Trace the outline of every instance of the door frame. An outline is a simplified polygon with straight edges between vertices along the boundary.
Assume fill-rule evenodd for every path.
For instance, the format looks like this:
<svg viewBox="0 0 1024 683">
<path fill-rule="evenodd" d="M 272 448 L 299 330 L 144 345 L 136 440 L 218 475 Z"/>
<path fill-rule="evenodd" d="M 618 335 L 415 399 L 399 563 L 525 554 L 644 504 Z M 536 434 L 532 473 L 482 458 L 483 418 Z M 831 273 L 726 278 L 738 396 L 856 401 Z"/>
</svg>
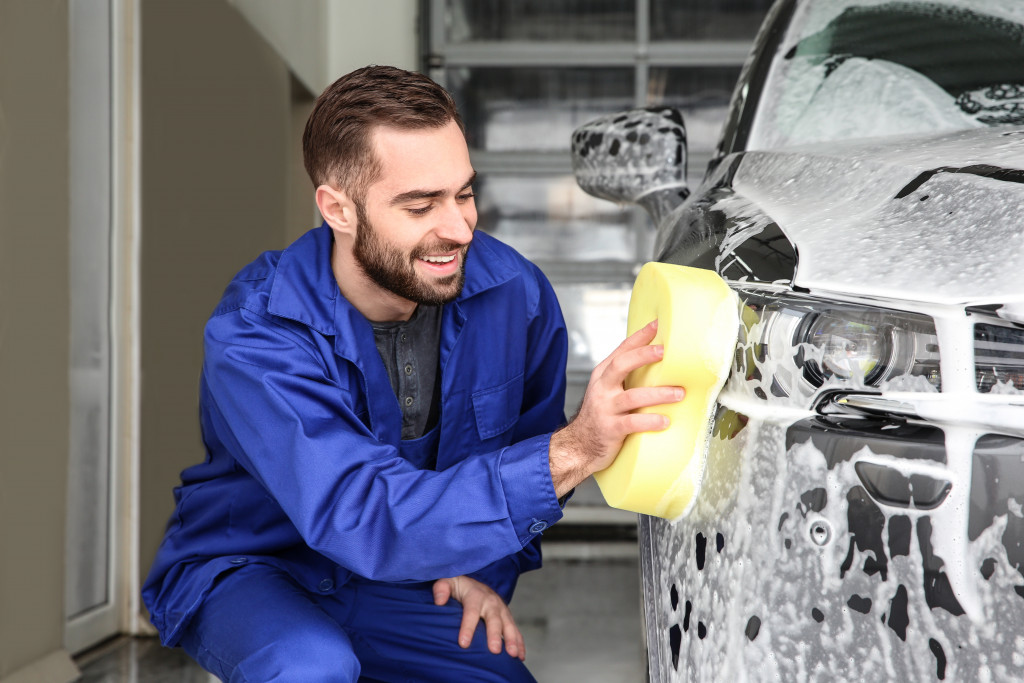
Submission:
<svg viewBox="0 0 1024 683">
<path fill-rule="evenodd" d="M 64 643 L 69 653 L 79 653 L 117 634 L 149 632 L 141 614 L 138 529 L 139 451 L 139 263 L 140 230 L 139 209 L 140 166 L 139 73 L 139 0 L 71 0 L 69 4 L 70 81 L 71 221 L 79 220 L 76 209 L 90 192 L 101 192 L 107 213 L 108 303 L 107 422 L 106 601 L 77 615 L 65 616 Z M 84 136 L 103 131 L 109 172 L 98 178 Z M 66 571 L 72 572 L 70 551 L 66 551 Z M 70 481 L 74 463 L 69 463 L 69 490 L 79 482 Z"/>
</svg>

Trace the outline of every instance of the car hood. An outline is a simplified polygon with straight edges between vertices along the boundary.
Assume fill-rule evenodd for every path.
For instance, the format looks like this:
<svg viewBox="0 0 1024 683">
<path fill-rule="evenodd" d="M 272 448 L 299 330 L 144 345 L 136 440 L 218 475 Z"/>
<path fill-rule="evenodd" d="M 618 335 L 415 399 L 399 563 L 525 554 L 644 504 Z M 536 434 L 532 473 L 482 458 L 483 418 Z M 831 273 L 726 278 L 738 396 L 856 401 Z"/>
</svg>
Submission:
<svg viewBox="0 0 1024 683">
<path fill-rule="evenodd" d="M 885 138 L 765 151 L 748 151 L 734 166 L 733 189 L 756 204 L 775 221 L 795 246 L 799 257 L 793 284 L 810 289 L 947 304 L 1020 301 L 1024 293 L 1020 278 L 1024 268 L 1024 127 L 974 130 L 923 137 Z"/>
</svg>

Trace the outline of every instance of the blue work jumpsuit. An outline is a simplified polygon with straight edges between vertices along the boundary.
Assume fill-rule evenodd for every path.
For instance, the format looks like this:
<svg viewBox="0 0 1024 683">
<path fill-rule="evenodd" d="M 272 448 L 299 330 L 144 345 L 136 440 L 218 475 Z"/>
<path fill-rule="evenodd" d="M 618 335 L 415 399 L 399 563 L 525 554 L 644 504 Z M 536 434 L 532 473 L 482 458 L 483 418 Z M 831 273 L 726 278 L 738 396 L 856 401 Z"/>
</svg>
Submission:
<svg viewBox="0 0 1024 683">
<path fill-rule="evenodd" d="M 402 414 L 367 320 L 341 295 L 331 268 L 332 232 L 326 225 L 310 231 L 283 251 L 264 253 L 235 277 L 206 325 L 199 405 L 206 461 L 185 470 L 174 493 L 176 506 L 142 594 L 164 644 L 177 645 L 188 634 L 190 620 L 233 574 L 271 572 L 324 601 L 355 582 L 372 592 L 427 592 L 435 579 L 465 574 L 484 582 L 509 601 L 520 572 L 540 567 L 539 534 L 563 515 L 551 481 L 548 458 L 549 434 L 564 422 L 566 330 L 552 287 L 537 268 L 498 240 L 478 231 L 468 252 L 463 293 L 444 307 L 440 343 L 441 410 L 439 424 L 421 439 L 401 441 Z M 261 596 L 250 585 L 248 613 L 257 619 Z M 444 635 L 454 646 L 460 609 L 453 601 L 455 631 Z M 422 467 L 436 456 L 436 470 Z"/>
</svg>

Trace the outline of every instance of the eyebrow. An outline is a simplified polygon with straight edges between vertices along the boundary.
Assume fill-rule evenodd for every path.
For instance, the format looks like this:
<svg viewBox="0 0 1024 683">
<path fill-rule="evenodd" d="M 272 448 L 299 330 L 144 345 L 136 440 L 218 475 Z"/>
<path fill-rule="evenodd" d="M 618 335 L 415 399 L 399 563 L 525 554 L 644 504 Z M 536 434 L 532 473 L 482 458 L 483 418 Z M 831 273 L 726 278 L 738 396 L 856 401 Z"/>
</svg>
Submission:
<svg viewBox="0 0 1024 683">
<path fill-rule="evenodd" d="M 417 200 L 438 198 L 447 194 L 446 190 L 412 190 L 393 196 L 389 202 L 389 205 L 394 206 Z M 473 185 L 477 177 L 475 170 L 468 180 L 458 191 L 459 193 Z"/>
</svg>

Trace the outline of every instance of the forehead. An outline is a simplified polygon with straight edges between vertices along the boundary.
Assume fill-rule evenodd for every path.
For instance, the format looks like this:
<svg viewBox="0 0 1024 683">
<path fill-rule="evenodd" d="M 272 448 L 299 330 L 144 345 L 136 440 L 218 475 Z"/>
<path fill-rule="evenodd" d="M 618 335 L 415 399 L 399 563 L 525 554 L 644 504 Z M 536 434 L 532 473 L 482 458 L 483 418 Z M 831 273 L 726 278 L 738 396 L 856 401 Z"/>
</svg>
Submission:
<svg viewBox="0 0 1024 683">
<path fill-rule="evenodd" d="M 381 168 L 380 179 L 369 188 L 369 194 L 400 194 L 414 189 L 431 190 L 461 189 L 473 172 L 467 145 L 462 131 L 453 120 L 442 127 L 410 130 L 381 126 L 374 129 L 372 138 L 374 151 Z"/>
</svg>

